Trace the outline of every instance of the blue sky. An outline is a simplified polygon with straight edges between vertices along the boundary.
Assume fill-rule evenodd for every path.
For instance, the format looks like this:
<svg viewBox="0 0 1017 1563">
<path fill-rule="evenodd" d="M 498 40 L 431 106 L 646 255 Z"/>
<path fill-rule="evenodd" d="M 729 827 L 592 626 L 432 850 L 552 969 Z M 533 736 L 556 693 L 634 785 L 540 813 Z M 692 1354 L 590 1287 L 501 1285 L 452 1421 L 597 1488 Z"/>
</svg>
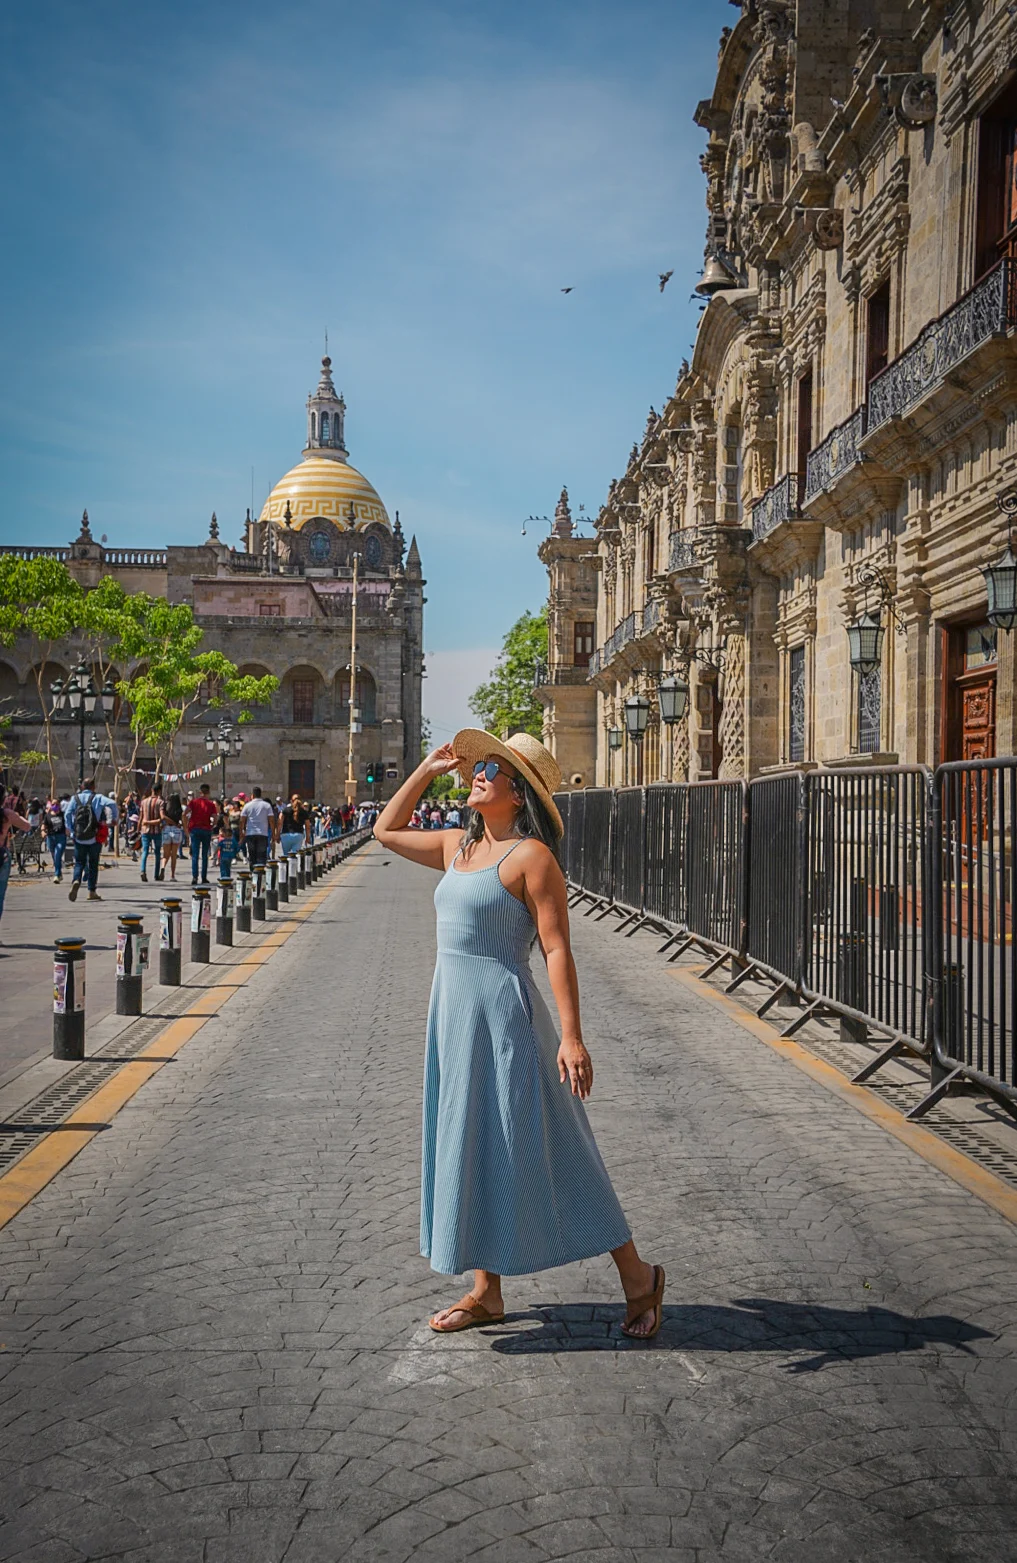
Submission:
<svg viewBox="0 0 1017 1563">
<path fill-rule="evenodd" d="M 325 329 L 348 408 L 347 443 L 353 460 L 418 538 L 429 584 L 425 644 L 435 657 L 429 701 L 437 729 L 466 716 L 461 691 L 478 680 L 511 620 L 546 595 L 535 530 L 520 536 L 524 516 L 551 515 L 562 483 L 594 513 L 653 405 L 666 400 L 698 317 L 688 295 L 700 271 L 705 219 L 694 104 L 712 90 L 720 28 L 734 19 L 724 2 L 499 3 L 207 4 L 165 8 L 100 0 L 85 6 L 40 0 L 0 18 L 0 86 L 5 106 L 0 194 L 8 239 L 0 253 L 5 324 L 0 343 L 0 451 L 6 492 L 0 542 L 67 542 L 87 505 L 95 533 L 118 545 L 198 541 L 214 508 L 226 539 L 237 543 L 254 476 L 255 506 L 299 455 Z M 657 272 L 676 270 L 662 297 Z"/>
</svg>

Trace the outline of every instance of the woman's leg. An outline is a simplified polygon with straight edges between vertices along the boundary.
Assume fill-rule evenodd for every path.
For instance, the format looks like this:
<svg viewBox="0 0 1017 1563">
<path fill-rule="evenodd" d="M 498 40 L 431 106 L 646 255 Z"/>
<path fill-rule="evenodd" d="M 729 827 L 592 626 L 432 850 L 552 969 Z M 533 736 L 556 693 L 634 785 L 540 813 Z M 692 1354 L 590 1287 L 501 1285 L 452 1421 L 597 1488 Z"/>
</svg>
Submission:
<svg viewBox="0 0 1017 1563">
<path fill-rule="evenodd" d="M 474 1271 L 474 1284 L 467 1296 L 462 1299 L 460 1303 L 441 1310 L 433 1316 L 430 1322 L 438 1326 L 450 1324 L 460 1323 L 469 1299 L 479 1303 L 491 1314 L 500 1315 L 504 1310 L 501 1288 L 501 1275 L 478 1269 Z"/>
<path fill-rule="evenodd" d="M 627 1300 L 646 1296 L 654 1291 L 656 1268 L 640 1259 L 633 1240 L 629 1239 L 624 1245 L 611 1251 L 611 1256 L 617 1267 Z M 631 1333 L 638 1336 L 648 1334 L 654 1323 L 654 1311 L 650 1310 L 640 1316 L 629 1325 Z"/>
</svg>

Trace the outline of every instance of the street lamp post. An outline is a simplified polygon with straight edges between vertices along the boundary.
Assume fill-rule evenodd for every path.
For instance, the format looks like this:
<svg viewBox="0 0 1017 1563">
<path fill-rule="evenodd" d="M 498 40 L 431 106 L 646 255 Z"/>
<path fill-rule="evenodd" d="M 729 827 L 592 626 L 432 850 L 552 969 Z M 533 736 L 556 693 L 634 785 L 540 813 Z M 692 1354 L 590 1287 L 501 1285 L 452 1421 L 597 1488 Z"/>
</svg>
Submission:
<svg viewBox="0 0 1017 1563">
<path fill-rule="evenodd" d="M 211 755 L 218 751 L 221 765 L 221 795 L 224 801 L 226 797 L 226 762 L 229 755 L 239 756 L 243 746 L 243 738 L 239 732 L 234 732 L 232 724 L 221 718 L 216 732 L 210 728 L 206 731 L 205 740 L 206 751 Z"/>
<path fill-rule="evenodd" d="M 77 721 L 79 729 L 78 785 L 83 784 L 85 773 L 85 729 L 87 721 L 94 716 L 98 706 L 106 718 L 112 714 L 116 691 L 108 678 L 101 690 L 97 689 L 90 673 L 84 662 L 79 662 L 63 683 L 58 680 L 51 684 L 52 707 L 51 714 L 56 721 L 65 715 L 69 721 Z M 102 755 L 94 732 L 89 750 L 89 758 L 94 766 Z"/>
</svg>

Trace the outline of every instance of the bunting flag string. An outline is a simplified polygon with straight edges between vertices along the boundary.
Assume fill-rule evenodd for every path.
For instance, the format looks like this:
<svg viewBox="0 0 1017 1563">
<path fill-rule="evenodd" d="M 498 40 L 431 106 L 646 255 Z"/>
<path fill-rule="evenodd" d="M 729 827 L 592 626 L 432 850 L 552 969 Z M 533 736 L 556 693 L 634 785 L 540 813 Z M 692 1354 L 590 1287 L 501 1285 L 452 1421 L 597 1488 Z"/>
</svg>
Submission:
<svg viewBox="0 0 1017 1563">
<path fill-rule="evenodd" d="M 165 782 L 171 782 L 179 780 L 190 780 L 206 775 L 220 763 L 219 759 L 214 759 L 203 766 L 179 773 L 161 773 L 160 779 Z"/>
</svg>

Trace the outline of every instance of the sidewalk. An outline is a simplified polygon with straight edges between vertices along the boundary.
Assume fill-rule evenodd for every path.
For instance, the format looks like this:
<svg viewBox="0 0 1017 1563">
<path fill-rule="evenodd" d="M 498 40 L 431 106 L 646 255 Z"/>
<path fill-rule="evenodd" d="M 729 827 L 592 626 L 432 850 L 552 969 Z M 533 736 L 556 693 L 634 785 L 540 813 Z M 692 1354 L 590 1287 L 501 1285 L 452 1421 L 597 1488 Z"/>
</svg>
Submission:
<svg viewBox="0 0 1017 1563">
<path fill-rule="evenodd" d="M 30 1563 L 123 1558 L 131 1563 L 535 1562 L 928 1563 L 1017 1559 L 1014 1447 L 1017 1228 L 699 998 L 655 957 L 653 940 L 626 940 L 581 917 L 573 924 L 587 1035 L 597 1072 L 591 1120 L 641 1249 L 669 1271 L 664 1330 L 648 1348 L 624 1341 L 613 1265 L 604 1258 L 506 1284 L 507 1324 L 439 1340 L 425 1327 L 429 1311 L 461 1294 L 462 1283 L 434 1275 L 417 1253 L 421 1046 L 433 953 L 433 876 L 371 847 L 288 942 L 0 1234 L 0 1558 Z"/>
<path fill-rule="evenodd" d="M 153 934 L 153 961 L 158 961 L 159 905 L 164 896 L 176 895 L 182 898 L 186 946 L 191 883 L 189 858 L 177 864 L 177 881 L 154 882 L 150 871 L 148 884 L 141 883 L 139 866 L 124 856 L 118 861 L 104 856 L 98 887 L 102 902 L 90 904 L 84 887 L 73 905 L 68 899 L 74 860 L 65 859 L 63 883 L 56 885 L 50 875 L 10 879 L 0 932 L 0 1088 L 33 1061 L 52 1050 L 53 941 L 60 936 L 84 936 L 87 941 L 87 1018 L 90 1023 L 115 1010 L 115 970 L 117 918 L 126 913 L 143 915 L 145 931 Z"/>
</svg>

